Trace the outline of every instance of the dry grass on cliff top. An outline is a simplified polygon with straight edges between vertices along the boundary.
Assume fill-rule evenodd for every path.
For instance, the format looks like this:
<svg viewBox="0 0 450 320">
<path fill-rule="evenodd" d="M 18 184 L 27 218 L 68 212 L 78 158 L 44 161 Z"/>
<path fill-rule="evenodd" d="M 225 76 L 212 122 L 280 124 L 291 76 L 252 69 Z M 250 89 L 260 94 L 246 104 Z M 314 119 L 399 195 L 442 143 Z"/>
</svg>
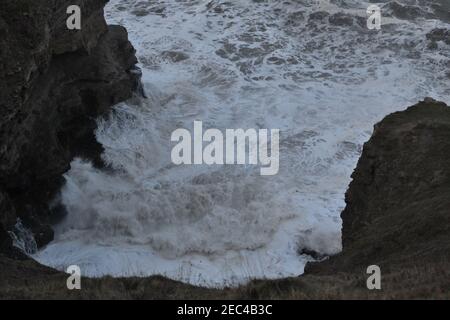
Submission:
<svg viewBox="0 0 450 320">
<path fill-rule="evenodd" d="M 296 299 L 450 299 L 450 273 L 447 260 L 424 265 L 399 265 L 396 269 L 382 275 L 382 290 L 375 290 L 371 291 L 366 288 L 366 274 L 361 269 L 361 274 L 349 273 L 340 273 L 332 275 L 306 275 L 294 278 L 289 278 L 277 280 L 255 280 L 246 285 L 237 288 L 217 290 L 192 286 L 157 276 L 146 278 L 118 278 L 106 277 L 98 279 L 82 279 L 82 290 L 69 291 L 66 287 L 67 275 L 40 265 L 32 261 L 17 261 L 0 256 L 0 265 L 2 272 L 0 279 L 0 299 Z"/>
</svg>

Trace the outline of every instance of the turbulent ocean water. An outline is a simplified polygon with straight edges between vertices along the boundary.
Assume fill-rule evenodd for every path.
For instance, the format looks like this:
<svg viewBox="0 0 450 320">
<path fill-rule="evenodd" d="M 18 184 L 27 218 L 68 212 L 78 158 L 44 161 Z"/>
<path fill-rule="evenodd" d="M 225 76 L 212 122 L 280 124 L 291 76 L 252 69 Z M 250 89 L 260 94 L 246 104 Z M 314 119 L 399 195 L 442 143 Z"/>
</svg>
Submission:
<svg viewBox="0 0 450 320">
<path fill-rule="evenodd" d="M 100 171 L 83 159 L 74 159 L 60 195 L 69 215 L 56 228 L 55 241 L 33 256 L 40 262 L 61 269 L 73 264 L 79 265 L 83 275 L 143 276 L 159 274 L 190 283 L 218 287 L 242 283 L 253 278 L 275 278 L 300 275 L 310 256 L 300 254 L 304 248 L 327 256 L 339 252 L 341 229 L 340 213 L 344 206 L 344 194 L 364 143 L 370 137 L 374 124 L 391 112 L 401 110 L 428 96 L 450 103 L 450 44 L 426 36 L 434 28 L 450 28 L 449 1 L 414 0 L 381 1 L 382 30 L 368 30 L 366 9 L 375 1 L 339 0 L 247 0 L 223 1 L 179 0 L 165 1 L 111 0 L 106 10 L 107 22 L 126 26 L 139 59 L 147 99 L 136 98 L 116 106 L 110 116 L 98 120 L 97 139 L 106 148 L 103 157 L 109 168 Z M 202 120 L 205 128 L 255 128 L 280 129 L 280 172 L 274 176 L 260 176 L 258 167 L 246 165 L 211 166 L 174 166 L 171 161 L 171 132 L 178 128 L 192 128 L 194 120 Z"/>
</svg>

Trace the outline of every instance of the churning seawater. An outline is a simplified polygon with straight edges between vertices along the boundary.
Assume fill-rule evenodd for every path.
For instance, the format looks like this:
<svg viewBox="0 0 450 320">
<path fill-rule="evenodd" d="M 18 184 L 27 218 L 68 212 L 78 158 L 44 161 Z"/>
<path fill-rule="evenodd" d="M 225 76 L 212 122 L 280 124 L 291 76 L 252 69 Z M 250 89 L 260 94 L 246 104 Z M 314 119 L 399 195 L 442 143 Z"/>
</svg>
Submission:
<svg viewBox="0 0 450 320">
<path fill-rule="evenodd" d="M 191 283 L 212 286 L 234 285 L 252 278 L 272 278 L 300 275 L 310 257 L 298 254 L 303 247 L 326 255 L 340 251 L 340 213 L 344 206 L 344 194 L 364 142 L 370 137 L 373 125 L 387 114 L 402 109 L 428 96 L 450 103 L 449 77 L 449 47 L 441 42 L 431 49 L 425 35 L 433 28 L 450 26 L 429 5 L 440 1 L 397 1 L 411 6 L 401 11 L 389 2 L 382 4 L 383 24 L 381 31 L 369 31 L 366 26 L 366 9 L 371 3 L 353 0 L 302 0 L 171 1 L 111 0 L 106 11 L 107 21 L 125 26 L 139 58 L 147 99 L 136 98 L 116 106 L 109 116 L 98 120 L 97 140 L 105 147 L 103 158 L 110 168 L 101 171 L 82 159 L 74 159 L 60 196 L 69 213 L 64 221 L 56 226 L 55 241 L 33 256 L 40 262 L 61 269 L 73 264 L 80 265 L 83 275 L 143 276 L 157 274 Z M 176 166 L 171 163 L 171 132 L 178 128 L 192 128 L 193 120 L 201 120 L 206 128 L 275 128 L 281 130 L 280 151 L 280 172 L 275 176 L 260 176 L 258 167 L 238 165 L 220 166 Z M 413 12 L 402 18 L 401 12 Z"/>
</svg>

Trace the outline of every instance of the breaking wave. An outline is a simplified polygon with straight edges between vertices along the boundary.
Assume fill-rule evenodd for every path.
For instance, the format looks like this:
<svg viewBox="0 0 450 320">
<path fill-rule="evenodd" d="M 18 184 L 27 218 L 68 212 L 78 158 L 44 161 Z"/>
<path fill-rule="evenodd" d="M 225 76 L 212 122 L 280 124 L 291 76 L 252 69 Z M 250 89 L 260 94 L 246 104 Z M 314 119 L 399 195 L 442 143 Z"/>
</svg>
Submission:
<svg viewBox="0 0 450 320">
<path fill-rule="evenodd" d="M 83 159 L 74 159 L 60 195 L 69 215 L 56 228 L 55 241 L 33 256 L 40 262 L 61 269 L 73 264 L 79 265 L 84 275 L 142 276 L 160 274 L 190 283 L 211 286 L 235 285 L 253 278 L 273 278 L 299 275 L 311 257 L 298 253 L 305 248 L 327 255 L 337 253 L 341 248 L 340 233 L 340 213 L 344 206 L 344 194 L 364 142 L 369 138 L 373 124 L 389 114 L 428 96 L 450 103 L 449 73 L 450 59 L 449 43 L 427 37 L 432 29 L 449 27 L 448 9 L 443 1 L 389 1 L 382 4 L 383 24 L 381 31 L 369 31 L 366 26 L 366 9 L 371 3 L 353 0 L 295 1 L 161 1 L 111 0 L 106 11 L 109 22 L 122 24 L 127 28 L 139 58 L 147 99 L 136 98 L 115 107 L 109 116 L 98 120 L 97 139 L 105 148 L 103 158 L 108 168 L 98 169 Z M 207 128 L 277 128 L 281 130 L 280 170 L 277 176 L 260 176 L 258 168 L 247 166 L 174 166 L 170 160 L 170 134 L 177 128 L 191 128 L 194 120 L 201 120 Z"/>
</svg>

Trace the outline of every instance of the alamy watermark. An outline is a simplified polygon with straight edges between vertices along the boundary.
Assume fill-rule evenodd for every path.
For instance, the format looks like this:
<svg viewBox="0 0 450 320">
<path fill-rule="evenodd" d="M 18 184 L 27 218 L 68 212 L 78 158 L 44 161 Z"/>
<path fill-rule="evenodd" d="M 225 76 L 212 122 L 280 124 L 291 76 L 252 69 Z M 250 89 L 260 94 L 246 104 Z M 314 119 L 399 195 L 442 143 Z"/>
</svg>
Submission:
<svg viewBox="0 0 450 320">
<path fill-rule="evenodd" d="M 366 282 L 366 285 L 369 290 L 375 290 L 373 289 L 380 290 L 381 288 L 381 270 L 379 266 L 375 265 L 369 265 L 365 273 L 370 274 Z"/>
<path fill-rule="evenodd" d="M 372 29 L 380 30 L 381 28 L 381 8 L 376 5 L 372 5 L 367 8 L 367 15 L 369 15 L 368 19 L 367 20 L 367 26 L 369 30 L 374 30 Z"/>
<path fill-rule="evenodd" d="M 194 121 L 193 136 L 189 130 L 183 128 L 177 129 L 171 134 L 171 142 L 179 142 L 172 148 L 171 157 L 172 162 L 177 165 L 198 165 L 202 164 L 211 165 L 224 165 L 239 164 L 260 165 L 260 174 L 265 176 L 278 174 L 279 168 L 279 129 L 246 129 L 226 129 L 224 133 L 217 129 L 208 129 L 203 132 L 203 125 L 202 121 Z"/>
<path fill-rule="evenodd" d="M 66 12 L 69 16 L 66 21 L 66 25 L 69 30 L 81 30 L 81 10 L 79 6 L 77 5 L 70 5 L 72 6 L 68 6 Z"/>
<path fill-rule="evenodd" d="M 67 7 L 66 12 L 69 16 L 66 21 L 66 25 L 69 30 L 81 30 L 81 8 L 77 5 L 71 5 Z M 377 5 L 371 5 L 367 8 L 366 12 L 368 16 L 367 23 L 367 27 L 370 31 L 374 29 L 379 30 L 381 29 L 381 8 Z"/>
<path fill-rule="evenodd" d="M 76 289 L 77 290 L 81 290 L 81 270 L 79 266 L 75 265 L 70 265 L 66 270 L 66 272 L 71 275 L 67 278 L 66 283 L 67 289 L 72 290 Z"/>
</svg>

